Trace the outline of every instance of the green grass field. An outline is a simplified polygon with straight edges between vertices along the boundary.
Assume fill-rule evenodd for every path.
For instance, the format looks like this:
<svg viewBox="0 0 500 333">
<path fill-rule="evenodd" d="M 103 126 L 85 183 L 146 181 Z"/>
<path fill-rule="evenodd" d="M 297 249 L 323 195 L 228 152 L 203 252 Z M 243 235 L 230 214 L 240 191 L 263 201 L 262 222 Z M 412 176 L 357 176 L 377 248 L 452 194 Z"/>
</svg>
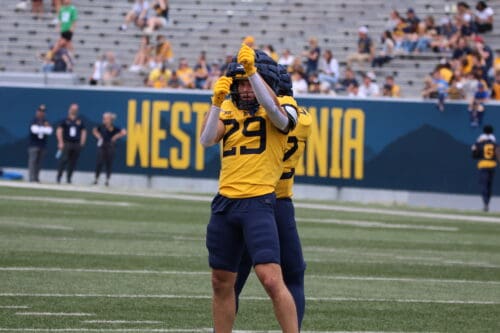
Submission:
<svg viewBox="0 0 500 333">
<path fill-rule="evenodd" d="M 154 198 L 129 194 L 92 193 L 4 187 L 0 188 L 0 332 L 7 332 L 210 332 L 211 322 L 210 302 L 211 288 L 204 237 L 209 213 L 209 197 L 172 199 L 172 195 Z M 306 277 L 307 311 L 302 331 L 315 332 L 356 331 L 397 332 L 500 332 L 500 215 L 490 215 L 488 220 L 476 221 L 486 216 L 451 212 L 430 211 L 383 207 L 349 206 L 332 203 L 299 202 L 296 213 L 308 267 Z M 244 292 L 236 325 L 237 330 L 253 332 L 279 329 L 274 319 L 271 306 L 253 273 Z"/>
</svg>

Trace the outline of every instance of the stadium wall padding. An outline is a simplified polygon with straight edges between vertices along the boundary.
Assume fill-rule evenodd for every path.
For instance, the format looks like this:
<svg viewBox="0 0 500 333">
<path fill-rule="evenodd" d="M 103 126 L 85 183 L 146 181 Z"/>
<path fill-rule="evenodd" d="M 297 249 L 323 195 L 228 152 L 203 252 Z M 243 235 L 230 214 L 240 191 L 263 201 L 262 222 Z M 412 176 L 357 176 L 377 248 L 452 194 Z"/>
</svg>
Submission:
<svg viewBox="0 0 500 333">
<path fill-rule="evenodd" d="M 378 99 L 368 100 L 314 96 L 297 98 L 299 104 L 309 110 L 314 119 L 312 133 L 302 161 L 297 169 L 297 182 L 309 184 L 396 190 L 470 194 L 478 192 L 477 173 L 469 148 L 482 130 L 469 127 L 469 115 L 466 103 L 447 103 L 445 113 L 439 112 L 432 101 Z M 219 147 L 204 149 L 198 142 L 201 123 L 210 106 L 210 92 L 188 91 L 161 91 L 138 89 L 16 87 L 1 86 L 0 91 L 1 108 L 0 115 L 0 167 L 26 167 L 29 123 L 38 105 L 44 103 L 47 107 L 47 118 L 53 125 L 64 118 L 70 103 L 78 103 L 90 136 L 79 161 L 78 170 L 92 171 L 95 165 L 96 143 L 89 130 L 100 122 L 103 111 L 111 111 L 118 115 L 116 125 L 127 129 L 129 135 L 118 143 L 114 171 L 118 173 L 177 176 L 196 178 L 217 178 L 219 167 Z M 484 121 L 500 128 L 500 104 L 487 104 Z M 47 156 L 44 163 L 46 169 L 56 169 L 56 140 L 54 135 L 49 139 Z"/>
</svg>

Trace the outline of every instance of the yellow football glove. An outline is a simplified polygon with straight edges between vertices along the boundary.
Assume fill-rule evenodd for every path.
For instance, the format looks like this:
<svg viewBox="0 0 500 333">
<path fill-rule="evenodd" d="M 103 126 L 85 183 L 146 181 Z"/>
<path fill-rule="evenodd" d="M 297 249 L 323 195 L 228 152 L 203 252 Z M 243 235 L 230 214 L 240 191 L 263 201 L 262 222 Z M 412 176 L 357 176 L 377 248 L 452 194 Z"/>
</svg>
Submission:
<svg viewBox="0 0 500 333">
<path fill-rule="evenodd" d="M 225 76 L 221 76 L 216 82 L 214 86 L 214 90 L 212 98 L 212 104 L 218 107 L 220 107 L 223 102 L 230 91 L 230 87 L 232 83 L 232 78 Z"/>
<path fill-rule="evenodd" d="M 254 74 L 257 70 L 255 66 L 255 54 L 254 50 L 245 44 L 242 44 L 242 45 L 238 53 L 237 60 L 237 62 L 241 64 L 244 68 L 247 75 L 250 76 Z"/>
</svg>

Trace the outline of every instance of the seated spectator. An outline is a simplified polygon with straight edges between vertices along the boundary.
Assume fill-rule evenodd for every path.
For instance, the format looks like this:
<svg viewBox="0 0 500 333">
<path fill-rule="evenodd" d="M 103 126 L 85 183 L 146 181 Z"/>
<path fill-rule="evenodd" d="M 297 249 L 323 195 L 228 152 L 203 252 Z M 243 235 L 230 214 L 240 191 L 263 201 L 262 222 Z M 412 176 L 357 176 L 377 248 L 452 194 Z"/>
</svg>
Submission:
<svg viewBox="0 0 500 333">
<path fill-rule="evenodd" d="M 457 33 L 457 29 L 450 18 L 447 16 L 440 19 L 440 24 L 437 28 L 437 37 L 431 42 L 431 46 L 435 52 L 445 52 L 450 50 L 452 46 L 451 42 L 453 38 L 453 36 Z"/>
<path fill-rule="evenodd" d="M 402 32 L 402 29 L 407 25 L 405 24 L 404 19 L 401 15 L 397 10 L 393 9 L 390 14 L 388 21 L 387 19 L 386 29 L 392 32 L 397 32 L 398 30 Z"/>
<path fill-rule="evenodd" d="M 233 62 L 233 58 L 234 56 L 232 52 L 228 52 L 225 57 L 224 62 L 221 67 L 220 69 L 223 74 L 225 73 L 227 68 L 229 64 Z"/>
<path fill-rule="evenodd" d="M 476 49 L 481 56 L 482 60 L 483 72 L 483 76 L 484 80 L 488 81 L 488 77 L 493 78 L 493 68 L 494 56 L 493 51 L 489 45 L 485 44 L 484 39 L 480 36 L 476 36 L 474 39 Z"/>
<path fill-rule="evenodd" d="M 401 97 L 401 90 L 400 86 L 396 84 L 393 76 L 387 76 L 384 83 L 383 87 L 383 91 L 382 95 L 386 97 Z"/>
<path fill-rule="evenodd" d="M 358 42 L 357 52 L 350 54 L 347 58 L 347 63 L 348 67 L 351 67 L 353 62 L 358 62 L 362 64 L 365 62 L 371 62 L 374 57 L 374 47 L 373 43 L 371 39 L 368 35 L 368 28 L 365 26 L 363 26 L 358 29 L 358 33 L 359 37 Z"/>
<path fill-rule="evenodd" d="M 156 45 L 154 49 L 154 58 L 150 62 L 150 68 L 162 67 L 160 66 L 165 63 L 171 65 L 174 59 L 173 49 L 170 43 L 164 35 L 158 35 L 156 39 Z"/>
<path fill-rule="evenodd" d="M 48 48 L 47 52 L 43 52 L 39 54 L 39 57 L 42 62 L 42 67 L 41 69 L 43 73 L 46 73 L 53 72 L 54 68 L 54 63 L 52 50 L 53 46 L 49 44 L 49 50 Z"/>
<path fill-rule="evenodd" d="M 204 51 L 202 51 L 194 68 L 195 86 L 196 89 L 203 89 L 205 85 L 206 80 L 208 79 L 209 73 L 211 70 L 210 66 L 207 63 L 206 59 L 206 55 Z"/>
<path fill-rule="evenodd" d="M 394 41 L 392 37 L 392 33 L 388 30 L 383 32 L 381 39 L 382 48 L 377 56 L 373 58 L 371 65 L 373 67 L 381 67 L 392 60 L 394 51 Z"/>
<path fill-rule="evenodd" d="M 457 43 L 452 53 L 452 60 L 458 60 L 471 53 L 471 49 L 468 43 L 468 39 L 465 37 L 460 37 L 457 39 Z"/>
<path fill-rule="evenodd" d="M 459 76 L 454 75 L 451 80 L 449 89 L 448 90 L 448 99 L 453 100 L 461 100 L 465 99 L 465 92 L 463 88 L 463 84 L 461 81 L 461 77 Z"/>
<path fill-rule="evenodd" d="M 211 69 L 208 76 L 206 81 L 205 82 L 203 89 L 212 90 L 213 90 L 215 83 L 222 74 L 221 70 L 221 66 L 217 63 L 213 63 L 210 67 Z"/>
<path fill-rule="evenodd" d="M 318 76 L 316 73 L 312 73 L 308 78 L 308 93 L 313 94 L 317 94 L 321 93 L 321 83 L 318 78 Z"/>
<path fill-rule="evenodd" d="M 94 63 L 92 73 L 89 79 L 89 84 L 92 85 L 98 85 L 102 82 L 103 74 L 105 70 L 106 62 L 106 58 L 104 54 L 100 56 L 99 56 Z"/>
<path fill-rule="evenodd" d="M 355 77 L 355 73 L 350 67 L 346 68 L 344 73 L 344 77 L 340 79 L 336 86 L 335 90 L 340 91 L 345 91 L 349 92 L 351 86 L 355 84 L 355 85 L 359 86 L 359 84 Z"/>
<path fill-rule="evenodd" d="M 106 65 L 104 71 L 102 80 L 104 85 L 120 85 L 121 83 L 121 66 L 117 63 L 116 58 L 113 52 L 110 51 L 106 53 Z"/>
<path fill-rule="evenodd" d="M 129 24 L 132 22 L 138 27 L 143 30 L 147 22 L 147 16 L 149 8 L 149 4 L 147 0 L 136 0 L 131 10 L 127 13 L 125 17 L 125 21 L 119 28 L 119 30 L 123 31 L 127 30 Z"/>
<path fill-rule="evenodd" d="M 359 90 L 359 85 L 357 82 L 350 85 L 348 91 L 348 97 L 356 97 L 354 98 L 361 97 L 367 97 L 365 96 L 360 95 Z"/>
<path fill-rule="evenodd" d="M 294 60 L 292 64 L 289 68 L 289 72 L 293 73 L 296 72 L 300 73 L 304 78 L 305 72 L 305 70 L 302 64 L 301 58 L 297 56 Z"/>
<path fill-rule="evenodd" d="M 176 89 L 185 88 L 185 86 L 183 81 L 178 75 L 177 71 L 173 71 L 171 76 L 167 83 L 168 88 Z"/>
<path fill-rule="evenodd" d="M 495 74 L 495 79 L 492 85 L 492 99 L 497 100 L 495 101 L 500 101 L 500 72 L 497 71 Z"/>
<path fill-rule="evenodd" d="M 408 8 L 407 12 L 406 13 L 406 20 L 405 18 L 406 27 L 402 30 L 407 34 L 416 33 L 417 31 L 418 25 L 420 22 L 420 20 L 416 14 L 413 8 Z"/>
<path fill-rule="evenodd" d="M 291 74 L 292 86 L 292 90 L 294 94 L 303 94 L 308 92 L 308 86 L 307 82 L 304 78 L 302 73 L 298 72 L 294 72 Z"/>
<path fill-rule="evenodd" d="M 158 68 L 154 68 L 150 73 L 148 77 L 147 85 L 150 87 L 156 88 L 157 89 L 166 88 L 170 79 L 172 75 L 172 73 L 164 63 L 162 66 Z"/>
<path fill-rule="evenodd" d="M 321 50 L 319 46 L 318 45 L 318 41 L 315 37 L 311 37 L 309 40 L 309 44 L 306 51 L 303 52 L 303 56 L 304 56 L 306 60 L 305 65 L 306 63 L 306 67 L 305 69 L 306 75 L 310 75 L 318 70 L 319 60 L 320 60 Z"/>
<path fill-rule="evenodd" d="M 152 7 L 155 13 L 155 15 L 147 19 L 147 26 L 144 30 L 145 33 L 150 34 L 154 31 L 161 28 L 165 28 L 167 26 L 168 22 L 169 5 L 167 0 L 154 0 Z"/>
<path fill-rule="evenodd" d="M 380 91 L 378 85 L 374 82 L 376 78 L 375 79 L 375 74 L 371 72 L 364 74 L 362 83 L 359 87 L 358 97 L 376 97 L 380 95 Z"/>
<path fill-rule="evenodd" d="M 318 69 L 319 71 L 319 81 L 326 83 L 330 86 L 330 89 L 333 89 L 339 78 L 339 65 L 337 59 L 335 59 L 331 50 L 326 50 L 323 55 L 320 61 Z"/>
<path fill-rule="evenodd" d="M 132 64 L 129 68 L 129 71 L 134 72 L 138 72 L 146 69 L 150 61 L 150 56 L 153 49 L 150 43 L 150 36 L 145 35 L 141 37 L 140 45 L 138 51 L 137 51 Z"/>
<path fill-rule="evenodd" d="M 277 62 L 279 60 L 279 56 L 272 45 L 270 44 L 266 45 L 265 45 L 262 50 L 270 57 L 275 61 Z"/>
<path fill-rule="evenodd" d="M 176 77 L 178 77 L 182 82 L 182 87 L 187 88 L 194 88 L 195 86 L 195 82 L 194 78 L 195 78 L 193 69 L 190 67 L 186 58 L 181 58 L 179 61 L 179 65 L 177 70 L 176 73 Z M 169 86 L 170 88 L 170 83 Z"/>
<path fill-rule="evenodd" d="M 286 66 L 288 68 L 291 66 L 294 60 L 294 56 L 291 53 L 289 49 L 285 49 L 282 54 L 279 58 L 277 62 L 282 65 Z"/>
<path fill-rule="evenodd" d="M 488 32 L 493 30 L 493 26 L 494 12 L 492 8 L 487 5 L 485 1 L 478 1 L 476 5 L 476 10 L 474 16 L 478 34 L 479 33 L 483 33 Z"/>
<path fill-rule="evenodd" d="M 470 127 L 477 127 L 482 125 L 485 109 L 485 105 L 484 105 L 487 100 L 489 96 L 487 88 L 484 84 L 480 82 L 477 86 L 477 90 L 469 105 L 468 110 L 470 113 Z"/>
<path fill-rule="evenodd" d="M 63 39 L 58 42 L 59 46 L 56 51 L 57 52 L 53 53 L 52 59 L 54 63 L 53 72 L 73 72 L 73 60 L 71 55 L 67 48 L 67 42 Z"/>
</svg>

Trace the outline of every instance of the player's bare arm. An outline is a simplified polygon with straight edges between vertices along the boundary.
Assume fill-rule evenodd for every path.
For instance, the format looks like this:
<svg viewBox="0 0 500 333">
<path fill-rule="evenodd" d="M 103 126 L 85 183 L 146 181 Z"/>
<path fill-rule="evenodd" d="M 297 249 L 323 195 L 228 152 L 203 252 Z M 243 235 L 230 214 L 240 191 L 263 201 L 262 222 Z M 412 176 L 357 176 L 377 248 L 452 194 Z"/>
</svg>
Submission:
<svg viewBox="0 0 500 333">
<path fill-rule="evenodd" d="M 284 109 L 280 104 L 273 90 L 265 82 L 257 71 L 255 64 L 255 51 L 243 43 L 238 54 L 238 62 L 243 66 L 251 84 L 258 102 L 266 111 L 272 123 L 279 129 L 284 132 L 287 132 L 294 128 L 297 122 L 298 115 L 295 109 Z"/>
<path fill-rule="evenodd" d="M 212 97 L 212 106 L 204 120 L 201 131 L 200 142 L 204 147 L 209 147 L 214 145 L 220 141 L 224 137 L 225 128 L 224 123 L 219 118 L 221 110 L 221 106 L 224 100 L 229 93 L 232 79 L 223 75 L 222 77 L 218 79 L 214 87 L 214 93 Z"/>
</svg>

